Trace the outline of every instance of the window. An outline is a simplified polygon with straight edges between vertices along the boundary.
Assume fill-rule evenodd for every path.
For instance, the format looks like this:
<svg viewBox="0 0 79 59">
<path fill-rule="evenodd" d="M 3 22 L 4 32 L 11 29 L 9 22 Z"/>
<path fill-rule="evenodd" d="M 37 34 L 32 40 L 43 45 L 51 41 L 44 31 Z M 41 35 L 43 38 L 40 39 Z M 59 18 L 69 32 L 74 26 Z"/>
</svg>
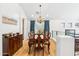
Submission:
<svg viewBox="0 0 79 59">
<path fill-rule="evenodd" d="M 48 31 L 48 33 L 50 29 L 49 28 L 49 20 L 45 20 L 44 31 Z"/>
<path fill-rule="evenodd" d="M 33 21 L 30 21 L 30 33 L 31 31 L 35 32 L 35 21 L 31 20 Z"/>
</svg>

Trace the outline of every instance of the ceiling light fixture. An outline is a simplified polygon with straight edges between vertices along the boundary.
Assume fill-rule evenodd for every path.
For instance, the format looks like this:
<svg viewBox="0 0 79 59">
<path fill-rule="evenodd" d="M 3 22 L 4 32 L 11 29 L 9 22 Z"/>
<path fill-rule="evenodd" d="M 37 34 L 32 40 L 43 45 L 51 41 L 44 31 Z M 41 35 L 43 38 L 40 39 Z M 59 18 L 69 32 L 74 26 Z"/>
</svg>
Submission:
<svg viewBox="0 0 79 59">
<path fill-rule="evenodd" d="M 41 16 L 41 9 L 42 5 L 39 5 L 40 9 L 40 14 L 39 12 L 40 15 L 37 19 L 38 22 L 41 23 L 44 21 L 44 17 Z"/>
</svg>

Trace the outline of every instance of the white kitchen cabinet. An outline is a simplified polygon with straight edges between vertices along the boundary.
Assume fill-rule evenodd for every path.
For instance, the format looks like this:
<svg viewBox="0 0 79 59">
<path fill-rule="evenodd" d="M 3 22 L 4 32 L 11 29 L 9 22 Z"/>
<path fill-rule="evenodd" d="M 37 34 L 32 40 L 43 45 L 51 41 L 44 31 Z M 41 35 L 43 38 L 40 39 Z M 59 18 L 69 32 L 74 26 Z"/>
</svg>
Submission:
<svg viewBox="0 0 79 59">
<path fill-rule="evenodd" d="M 74 42 L 75 42 L 73 37 L 69 36 L 65 36 L 61 35 L 62 36 L 57 36 L 56 39 L 56 55 L 59 56 L 74 56 Z"/>
</svg>

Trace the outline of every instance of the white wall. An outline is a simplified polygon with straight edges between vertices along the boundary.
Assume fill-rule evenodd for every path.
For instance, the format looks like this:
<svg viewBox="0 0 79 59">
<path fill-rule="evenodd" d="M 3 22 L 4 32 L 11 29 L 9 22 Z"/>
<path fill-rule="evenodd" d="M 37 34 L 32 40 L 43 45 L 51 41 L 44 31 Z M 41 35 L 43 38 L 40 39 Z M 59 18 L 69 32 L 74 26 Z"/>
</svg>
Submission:
<svg viewBox="0 0 79 59">
<path fill-rule="evenodd" d="M 24 13 L 20 6 L 17 4 L 13 4 L 7 3 L 9 4 L 5 3 L 4 4 L 0 4 L 0 52 L 2 52 L 2 34 L 5 33 L 14 32 L 14 33 L 18 32 L 22 33 L 22 28 L 21 30 L 22 26 L 22 19 L 24 16 L 26 21 L 25 13 L 24 15 Z M 2 21 L 2 16 L 4 16 L 12 18 L 16 20 L 17 20 L 17 25 L 3 24 Z M 0 55 L 1 55 L 1 54 L 0 53 Z"/>
<path fill-rule="evenodd" d="M 78 34 L 79 32 L 79 28 L 75 27 L 75 24 L 78 23 L 79 23 L 79 20 L 53 20 L 51 21 L 50 22 L 50 30 L 53 31 L 51 30 L 56 31 L 65 32 L 65 29 L 75 29 Z M 69 23 L 72 23 L 72 27 L 69 26 Z M 63 27 L 62 23 L 65 23 L 65 27 Z"/>
</svg>

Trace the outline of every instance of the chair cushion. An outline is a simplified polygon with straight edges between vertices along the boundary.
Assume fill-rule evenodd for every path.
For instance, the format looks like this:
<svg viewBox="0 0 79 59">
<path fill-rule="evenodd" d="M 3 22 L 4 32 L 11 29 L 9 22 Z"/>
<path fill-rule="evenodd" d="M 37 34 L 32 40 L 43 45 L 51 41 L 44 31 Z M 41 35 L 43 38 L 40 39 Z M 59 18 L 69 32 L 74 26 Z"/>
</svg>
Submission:
<svg viewBox="0 0 79 59">
<path fill-rule="evenodd" d="M 40 35 L 41 39 L 43 39 L 45 37 L 42 35 Z"/>
</svg>

